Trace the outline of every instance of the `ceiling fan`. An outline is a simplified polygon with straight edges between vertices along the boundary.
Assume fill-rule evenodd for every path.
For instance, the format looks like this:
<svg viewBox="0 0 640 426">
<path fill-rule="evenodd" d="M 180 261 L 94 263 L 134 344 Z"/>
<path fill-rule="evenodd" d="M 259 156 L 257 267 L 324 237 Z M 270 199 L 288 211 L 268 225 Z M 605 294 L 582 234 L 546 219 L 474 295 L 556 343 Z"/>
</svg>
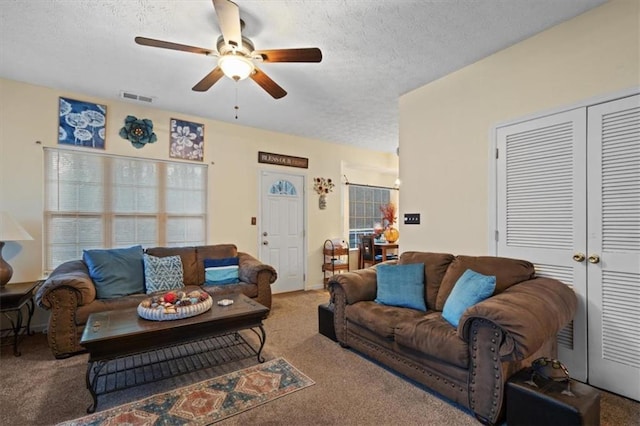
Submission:
<svg viewBox="0 0 640 426">
<path fill-rule="evenodd" d="M 252 79 L 275 99 L 283 98 L 288 93 L 256 66 L 256 62 L 321 62 L 323 53 L 317 48 L 303 48 L 264 50 L 255 50 L 253 42 L 241 34 L 244 23 L 239 16 L 239 6 L 230 0 L 212 0 L 213 4 L 220 26 L 222 34 L 217 41 L 217 51 L 176 43 L 142 37 L 135 37 L 136 44 L 219 57 L 216 67 L 191 89 L 202 92 L 209 90 L 221 77 L 226 76 L 236 81 L 242 80 L 248 77 Z"/>
</svg>

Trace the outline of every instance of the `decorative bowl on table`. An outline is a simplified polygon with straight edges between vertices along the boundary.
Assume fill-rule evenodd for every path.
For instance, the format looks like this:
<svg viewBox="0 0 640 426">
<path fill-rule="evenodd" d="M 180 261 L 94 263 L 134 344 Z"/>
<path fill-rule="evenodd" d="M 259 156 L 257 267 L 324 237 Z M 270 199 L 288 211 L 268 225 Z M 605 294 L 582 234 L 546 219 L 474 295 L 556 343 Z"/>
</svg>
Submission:
<svg viewBox="0 0 640 426">
<path fill-rule="evenodd" d="M 138 315 L 144 319 L 158 321 L 173 320 L 187 318 L 201 314 L 211 309 L 213 302 L 209 294 L 203 291 L 194 290 L 188 293 L 181 291 L 170 291 L 166 293 L 153 296 L 144 300 L 138 305 L 137 310 Z"/>
</svg>

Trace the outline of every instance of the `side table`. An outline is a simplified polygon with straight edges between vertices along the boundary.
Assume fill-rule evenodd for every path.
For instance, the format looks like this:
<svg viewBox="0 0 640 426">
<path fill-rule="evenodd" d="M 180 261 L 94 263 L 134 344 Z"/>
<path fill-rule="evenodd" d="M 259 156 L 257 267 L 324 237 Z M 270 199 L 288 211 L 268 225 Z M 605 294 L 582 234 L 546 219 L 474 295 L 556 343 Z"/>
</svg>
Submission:
<svg viewBox="0 0 640 426">
<path fill-rule="evenodd" d="M 10 284 L 0 287 L 0 312 L 10 321 L 13 334 L 14 357 L 22 355 L 18 350 L 18 338 L 23 327 L 23 307 L 27 307 L 28 316 L 26 327 L 26 334 L 31 335 L 30 325 L 35 309 L 33 298 L 34 293 L 43 281 L 38 281 Z"/>
</svg>

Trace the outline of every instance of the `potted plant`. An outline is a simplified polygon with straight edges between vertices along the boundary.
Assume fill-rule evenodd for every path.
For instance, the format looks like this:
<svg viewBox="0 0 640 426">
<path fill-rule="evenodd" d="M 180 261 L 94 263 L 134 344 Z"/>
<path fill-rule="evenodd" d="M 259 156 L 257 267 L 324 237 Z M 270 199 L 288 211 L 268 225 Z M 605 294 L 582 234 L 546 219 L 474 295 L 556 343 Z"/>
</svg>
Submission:
<svg viewBox="0 0 640 426">
<path fill-rule="evenodd" d="M 383 222 L 385 225 L 383 233 L 387 242 L 391 243 L 395 243 L 399 237 L 399 233 L 398 229 L 393 226 L 397 219 L 397 208 L 394 203 L 390 202 L 391 203 L 384 204 L 380 206 L 380 210 L 382 214 L 383 218 Z"/>
</svg>

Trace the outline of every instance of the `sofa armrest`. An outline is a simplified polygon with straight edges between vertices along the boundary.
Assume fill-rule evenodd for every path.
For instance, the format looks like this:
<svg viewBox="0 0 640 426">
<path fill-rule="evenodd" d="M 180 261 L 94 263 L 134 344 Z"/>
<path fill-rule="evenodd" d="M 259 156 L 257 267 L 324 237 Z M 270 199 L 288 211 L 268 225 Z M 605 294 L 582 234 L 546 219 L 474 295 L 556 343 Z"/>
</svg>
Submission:
<svg viewBox="0 0 640 426">
<path fill-rule="evenodd" d="M 329 279 L 328 284 L 330 291 L 336 286 L 341 288 L 345 295 L 345 304 L 353 304 L 360 301 L 370 301 L 375 300 L 377 291 L 377 283 L 376 266 L 368 268 L 334 275 Z"/>
<path fill-rule="evenodd" d="M 271 284 L 277 280 L 277 273 L 273 267 L 263 263 L 254 257 L 246 253 L 238 252 L 239 264 L 239 280 L 246 283 L 256 284 L 258 293 L 255 299 L 257 302 L 270 309 L 272 305 L 272 299 Z"/>
<path fill-rule="evenodd" d="M 273 267 L 263 263 L 249 254 L 241 252 L 238 252 L 239 264 L 239 278 L 242 282 L 251 283 L 258 283 L 259 279 L 258 280 L 259 275 L 266 275 L 267 281 L 271 284 L 277 280 L 277 273 Z"/>
<path fill-rule="evenodd" d="M 371 301 L 375 300 L 377 292 L 377 273 L 376 269 L 377 265 L 368 268 L 334 275 L 330 278 L 327 284 L 330 292 L 330 299 L 333 306 L 334 318 L 334 328 L 338 342 L 344 347 L 348 347 L 347 334 L 347 326 L 346 309 L 348 305 L 363 301 Z"/>
<path fill-rule="evenodd" d="M 470 332 L 472 323 L 477 319 L 487 320 L 494 324 L 501 329 L 504 335 L 503 341 L 500 347 L 501 360 L 523 360 L 538 351 L 542 345 L 550 339 L 554 339 L 558 332 L 572 320 L 577 308 L 577 297 L 570 287 L 555 279 L 538 277 L 518 284 L 467 309 L 461 317 L 457 331 L 459 337 L 467 342 L 471 341 Z"/>
<path fill-rule="evenodd" d="M 77 293 L 78 306 L 87 305 L 96 299 L 96 290 L 94 284 L 89 275 L 86 265 L 80 260 L 73 260 L 62 264 L 54 270 L 48 278 L 38 290 L 35 297 L 36 303 L 42 308 L 47 310 L 52 309 L 56 297 L 51 297 L 54 291 L 59 289 L 66 288 L 73 290 Z"/>
</svg>

